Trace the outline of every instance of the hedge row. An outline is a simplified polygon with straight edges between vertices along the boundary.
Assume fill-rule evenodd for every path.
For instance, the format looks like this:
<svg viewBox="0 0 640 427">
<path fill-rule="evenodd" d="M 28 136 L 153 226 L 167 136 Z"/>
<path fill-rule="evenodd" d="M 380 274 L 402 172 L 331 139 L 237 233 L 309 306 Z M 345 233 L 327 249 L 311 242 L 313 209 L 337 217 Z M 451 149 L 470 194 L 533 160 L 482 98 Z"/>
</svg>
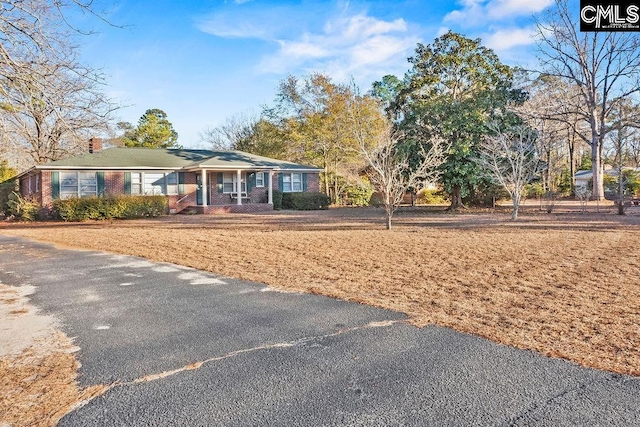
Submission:
<svg viewBox="0 0 640 427">
<path fill-rule="evenodd" d="M 112 196 L 60 199 L 53 201 L 54 215 L 65 221 L 103 220 L 108 219 L 125 219 L 149 217 L 157 217 L 167 212 L 168 201 L 165 196 L 125 196 Z"/>
<path fill-rule="evenodd" d="M 323 193 L 317 192 L 302 192 L 298 193 L 282 193 L 282 209 L 301 210 L 311 210 L 328 209 L 330 202 L 330 198 Z"/>
</svg>

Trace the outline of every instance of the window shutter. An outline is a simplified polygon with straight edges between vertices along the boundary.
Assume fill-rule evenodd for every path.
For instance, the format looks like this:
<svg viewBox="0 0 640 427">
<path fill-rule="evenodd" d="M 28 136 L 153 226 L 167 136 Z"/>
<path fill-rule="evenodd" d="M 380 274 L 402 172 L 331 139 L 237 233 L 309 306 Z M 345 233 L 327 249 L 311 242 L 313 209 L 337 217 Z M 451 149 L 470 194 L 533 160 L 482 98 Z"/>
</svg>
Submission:
<svg viewBox="0 0 640 427">
<path fill-rule="evenodd" d="M 283 175 L 282 173 L 278 173 L 278 190 L 282 192 L 283 190 Z"/>
<path fill-rule="evenodd" d="M 105 189 L 105 177 L 104 172 L 96 172 L 97 188 L 97 195 L 100 196 L 104 195 Z"/>
<path fill-rule="evenodd" d="M 178 194 L 183 195 L 181 194 L 185 194 L 185 173 L 183 172 L 178 172 Z"/>
<path fill-rule="evenodd" d="M 55 200 L 59 198 L 60 194 L 60 177 L 59 172 L 52 172 L 51 175 L 51 195 L 53 200 Z"/>
<path fill-rule="evenodd" d="M 305 192 L 309 191 L 308 190 L 308 184 L 307 177 L 307 173 L 302 173 L 302 190 Z"/>
<path fill-rule="evenodd" d="M 131 193 L 131 172 L 125 172 L 124 175 L 124 194 L 130 195 Z"/>
<path fill-rule="evenodd" d="M 264 185 L 265 187 L 269 187 L 269 180 L 270 172 L 264 172 L 263 175 Z"/>
<path fill-rule="evenodd" d="M 223 173 L 219 172 L 218 174 L 217 172 L 217 192 L 219 193 L 223 193 Z"/>
</svg>

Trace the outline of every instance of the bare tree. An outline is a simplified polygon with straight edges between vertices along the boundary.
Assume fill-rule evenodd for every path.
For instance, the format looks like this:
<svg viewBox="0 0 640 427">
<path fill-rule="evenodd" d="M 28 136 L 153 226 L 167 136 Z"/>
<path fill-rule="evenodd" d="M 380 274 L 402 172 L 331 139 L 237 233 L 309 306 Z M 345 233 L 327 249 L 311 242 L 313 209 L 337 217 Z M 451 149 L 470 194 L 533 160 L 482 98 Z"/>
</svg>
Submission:
<svg viewBox="0 0 640 427">
<path fill-rule="evenodd" d="M 12 150 L 28 154 L 32 162 L 39 164 L 74 154 L 81 150 L 89 137 L 106 131 L 113 118 L 113 113 L 119 107 L 104 95 L 101 90 L 101 77 L 92 70 L 77 64 L 71 56 L 62 63 L 45 60 L 25 66 L 20 75 L 7 75 L 0 77 L 4 87 L 3 100 L 4 106 L 0 111 L 0 125 Z"/>
<path fill-rule="evenodd" d="M 74 152 L 80 141 L 91 135 L 103 132 L 111 119 L 111 115 L 117 107 L 99 90 L 105 79 L 99 72 L 81 64 L 77 59 L 78 47 L 73 44 L 76 35 L 90 33 L 73 26 L 67 19 L 68 14 L 73 10 L 93 15 L 104 21 L 101 16 L 93 12 L 91 0 L 8 0 L 0 2 L 0 123 L 3 131 L 2 146 L 13 158 L 27 157 L 33 162 L 39 163 L 60 158 Z"/>
<path fill-rule="evenodd" d="M 500 129 L 496 126 L 492 126 L 493 135 L 487 137 L 480 143 L 480 155 L 477 160 L 480 165 L 494 183 L 502 186 L 509 194 L 512 200 L 512 212 L 511 216 L 513 220 L 517 219 L 520 204 L 525 186 L 540 174 L 540 163 L 535 142 L 536 134 L 532 129 L 524 125 L 518 125 L 505 130 Z"/>
<path fill-rule="evenodd" d="M 526 119 L 529 125 L 536 129 L 537 133 L 536 145 L 540 148 L 540 159 L 547 164 L 542 176 L 544 191 L 555 191 L 555 183 L 568 163 L 571 180 L 571 193 L 575 188 L 575 173 L 580 162 L 579 154 L 583 145 L 588 145 L 579 135 L 587 135 L 589 131 L 588 123 L 579 115 L 581 100 L 581 95 L 576 85 L 552 76 L 544 75 L 539 77 L 525 87 L 529 95 L 529 99 L 521 105 L 514 108 L 518 114 Z"/>
<path fill-rule="evenodd" d="M 381 193 L 384 205 L 387 229 L 391 229 L 391 221 L 405 194 L 410 188 L 419 189 L 427 182 L 434 182 L 439 174 L 438 168 L 445 160 L 444 141 L 433 139 L 429 150 L 422 149 L 420 153 L 421 158 L 416 168 L 411 168 L 408 155 L 400 150 L 397 142 L 402 139 L 396 135 L 389 129 L 383 133 L 371 145 L 371 141 L 359 140 L 360 150 L 367 163 L 366 173 L 375 190 Z"/>
<path fill-rule="evenodd" d="M 616 203 L 618 208 L 617 212 L 620 216 L 625 214 L 625 195 L 627 192 L 628 181 L 635 172 L 624 167 L 629 161 L 627 158 L 631 141 L 637 141 L 640 127 L 640 110 L 638 105 L 634 105 L 630 99 L 625 102 L 620 104 L 612 113 L 610 118 L 612 130 L 607 146 L 608 145 L 611 151 L 609 158 L 614 168 L 617 175 L 617 198 Z"/>
<path fill-rule="evenodd" d="M 210 145 L 215 150 L 233 150 L 247 140 L 253 137 L 254 133 L 254 129 L 259 120 L 254 114 L 248 113 L 238 113 L 227 118 L 224 123 L 216 127 L 206 127 L 199 135 L 201 141 Z"/>
<path fill-rule="evenodd" d="M 613 129 L 607 123 L 606 118 L 612 109 L 626 98 L 640 92 L 640 39 L 634 32 L 578 32 L 577 14 L 569 11 L 567 0 L 555 0 L 556 7 L 550 11 L 547 21 L 538 23 L 538 29 L 540 58 L 544 72 L 575 84 L 579 90 L 581 100 L 579 112 L 582 119 L 589 123 L 589 134 L 578 134 L 590 145 L 593 167 L 593 198 L 599 200 L 604 197 L 602 154 L 605 137 Z"/>
</svg>

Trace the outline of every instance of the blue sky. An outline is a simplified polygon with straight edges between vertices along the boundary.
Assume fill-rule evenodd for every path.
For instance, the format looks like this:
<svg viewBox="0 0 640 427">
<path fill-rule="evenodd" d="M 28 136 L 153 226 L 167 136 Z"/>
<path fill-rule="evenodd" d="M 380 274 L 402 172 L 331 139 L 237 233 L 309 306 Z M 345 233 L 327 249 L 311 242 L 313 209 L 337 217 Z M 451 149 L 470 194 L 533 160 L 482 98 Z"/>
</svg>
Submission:
<svg viewBox="0 0 640 427">
<path fill-rule="evenodd" d="M 513 65 L 531 65 L 534 61 L 533 16 L 539 16 L 551 4 L 552 0 L 366 1 L 271 1 L 253 0 L 219 1 L 117 0 L 99 5 L 111 22 L 124 27 L 113 27 L 86 18 L 98 33 L 81 39 L 83 60 L 103 70 L 107 77 L 106 93 L 127 107 L 119 112 L 120 119 L 134 123 L 149 107 L 165 110 L 179 135 L 179 142 L 187 148 L 206 147 L 199 142 L 199 132 L 205 128 L 219 125 L 230 115 L 249 112 L 259 114 L 261 105 L 273 103 L 279 80 L 289 74 L 300 75 L 315 71 L 327 73 L 337 82 L 347 82 L 352 79 L 365 91 L 385 74 L 403 75 L 409 67 L 406 57 L 411 56 L 418 42 L 429 43 L 449 29 L 473 38 L 480 37 L 486 46 L 493 48 L 505 63 Z"/>
</svg>

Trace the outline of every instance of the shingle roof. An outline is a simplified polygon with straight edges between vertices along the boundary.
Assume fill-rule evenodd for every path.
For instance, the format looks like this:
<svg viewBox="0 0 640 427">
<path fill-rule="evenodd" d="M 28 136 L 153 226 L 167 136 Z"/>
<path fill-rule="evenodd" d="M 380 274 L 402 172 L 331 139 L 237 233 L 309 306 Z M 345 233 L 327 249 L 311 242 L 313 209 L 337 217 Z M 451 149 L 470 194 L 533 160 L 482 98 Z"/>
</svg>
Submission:
<svg viewBox="0 0 640 427">
<path fill-rule="evenodd" d="M 263 157 L 239 151 L 222 151 L 179 149 L 120 148 L 109 148 L 98 153 L 86 154 L 66 159 L 51 162 L 36 167 L 40 169 L 81 168 L 110 169 L 125 168 L 182 169 L 213 168 L 228 169 L 245 169 L 258 168 L 284 170 L 321 170 L 315 167 Z"/>
</svg>

